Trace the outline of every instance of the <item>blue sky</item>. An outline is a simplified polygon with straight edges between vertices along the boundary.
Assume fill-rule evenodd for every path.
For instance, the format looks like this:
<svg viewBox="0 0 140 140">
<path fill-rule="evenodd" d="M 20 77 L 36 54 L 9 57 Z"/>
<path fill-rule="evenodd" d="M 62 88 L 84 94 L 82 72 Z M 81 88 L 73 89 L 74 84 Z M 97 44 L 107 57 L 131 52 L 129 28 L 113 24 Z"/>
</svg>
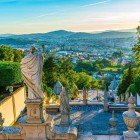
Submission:
<svg viewBox="0 0 140 140">
<path fill-rule="evenodd" d="M 5 33 L 13 33 L 20 34 L 25 33 L 46 32 L 63 29 L 65 30 L 76 31 L 91 32 L 98 31 L 111 30 L 128 29 L 135 28 L 138 26 L 140 19 L 140 0 L 0 0 L 0 34 Z"/>
</svg>

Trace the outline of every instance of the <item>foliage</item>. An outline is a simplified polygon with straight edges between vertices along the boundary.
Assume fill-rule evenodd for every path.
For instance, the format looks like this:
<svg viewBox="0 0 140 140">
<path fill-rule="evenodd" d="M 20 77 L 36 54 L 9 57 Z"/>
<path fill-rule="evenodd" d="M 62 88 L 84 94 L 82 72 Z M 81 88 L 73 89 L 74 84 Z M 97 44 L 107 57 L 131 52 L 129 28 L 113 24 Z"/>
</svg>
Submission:
<svg viewBox="0 0 140 140">
<path fill-rule="evenodd" d="M 123 52 L 121 51 L 116 51 L 118 52 L 114 52 L 112 55 L 113 58 L 119 58 L 124 56 Z"/>
<path fill-rule="evenodd" d="M 12 61 L 17 62 L 21 62 L 21 60 L 24 56 L 24 52 L 21 50 L 14 49 L 13 51 L 14 55 L 14 60 Z"/>
<path fill-rule="evenodd" d="M 121 82 L 118 87 L 118 95 L 121 96 L 119 95 L 124 95 L 125 98 L 125 93 L 130 85 L 133 83 L 134 74 L 133 73 L 133 67 L 132 69 L 131 64 L 128 69 L 124 71 L 124 72 Z"/>
<path fill-rule="evenodd" d="M 69 92 L 71 98 L 76 98 L 78 94 L 78 89 L 83 89 L 85 87 L 87 89 L 93 88 L 97 88 L 100 89 L 101 87 L 101 82 L 100 82 L 97 80 L 95 80 L 89 75 L 84 72 L 78 72 L 74 71 L 74 67 L 70 60 L 66 59 L 62 59 L 55 61 L 54 62 L 54 58 L 51 56 L 46 59 L 44 65 L 44 74 L 43 87 L 46 92 L 48 87 L 52 89 L 53 89 L 54 85 L 58 79 L 62 84 L 68 90 L 68 94 Z M 99 83 L 99 87 L 98 85 Z"/>
<path fill-rule="evenodd" d="M 22 82 L 22 79 L 20 67 L 19 63 L 15 62 L 0 62 L 0 86 L 4 87 L 12 85 L 18 84 Z"/>
<path fill-rule="evenodd" d="M 85 72 L 81 72 L 76 74 L 75 82 L 78 88 L 79 89 L 83 89 L 85 86 L 86 89 L 90 89 L 91 88 L 91 84 L 92 80 L 93 80 L 91 76 L 87 75 Z"/>
<path fill-rule="evenodd" d="M 44 62 L 43 71 L 44 72 L 43 76 L 44 78 L 43 79 L 44 85 L 45 83 L 48 87 L 53 88 L 54 85 L 57 79 L 56 78 L 56 73 L 55 75 L 56 71 L 56 66 L 54 60 L 52 56 L 48 57 Z"/>
<path fill-rule="evenodd" d="M 133 49 L 132 49 L 135 55 L 135 59 L 138 66 L 140 66 L 140 26 L 138 26 L 137 29 L 137 34 L 138 40 L 137 44 L 134 45 Z"/>
<path fill-rule="evenodd" d="M 97 60 L 94 62 L 86 62 L 78 61 L 77 66 L 76 64 L 75 70 L 78 72 L 86 72 L 88 74 L 92 75 L 93 73 L 94 72 L 99 71 L 104 68 L 109 67 L 113 64 L 110 63 L 112 62 L 106 59 L 100 59 L 102 60 Z"/>
<path fill-rule="evenodd" d="M 11 47 L 7 46 L 0 46 L 0 60 L 3 61 L 13 61 L 14 60 L 14 56 L 13 49 Z"/>
<path fill-rule="evenodd" d="M 140 83 L 140 77 L 137 77 L 134 81 L 134 83 L 129 86 L 129 92 L 135 94 L 139 94 L 140 96 L 140 85 L 139 87 Z"/>
<path fill-rule="evenodd" d="M 1 47 L 0 45 L 0 60 L 3 61 L 9 61 L 20 62 L 24 55 L 23 51 L 15 49 L 10 48 L 12 47 L 2 45 Z"/>
</svg>

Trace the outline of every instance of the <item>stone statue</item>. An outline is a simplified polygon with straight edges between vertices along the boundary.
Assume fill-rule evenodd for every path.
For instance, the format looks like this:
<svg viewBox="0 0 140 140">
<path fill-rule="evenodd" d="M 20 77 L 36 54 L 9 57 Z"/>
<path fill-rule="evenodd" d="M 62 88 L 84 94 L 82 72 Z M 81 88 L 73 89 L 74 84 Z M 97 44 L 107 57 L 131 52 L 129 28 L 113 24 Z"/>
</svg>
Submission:
<svg viewBox="0 0 140 140">
<path fill-rule="evenodd" d="M 40 53 L 35 54 L 35 46 L 31 47 L 30 53 L 21 60 L 21 71 L 23 76 L 24 82 L 27 85 L 28 89 L 28 99 L 42 99 L 43 97 L 43 92 L 41 88 L 42 71 L 43 65 L 43 57 L 44 47 L 46 46 L 42 45 L 42 52 Z"/>
<path fill-rule="evenodd" d="M 69 98 L 68 94 L 65 89 L 66 88 L 62 87 L 62 92 L 60 94 L 60 104 L 61 118 L 60 124 L 63 125 L 68 126 L 70 123 L 70 111 Z"/>
<path fill-rule="evenodd" d="M 65 88 L 63 86 L 62 88 L 62 92 L 60 94 L 60 109 L 61 113 L 63 113 L 66 114 L 64 113 L 68 114 L 70 110 L 69 99 L 68 93 L 67 93 Z"/>
</svg>

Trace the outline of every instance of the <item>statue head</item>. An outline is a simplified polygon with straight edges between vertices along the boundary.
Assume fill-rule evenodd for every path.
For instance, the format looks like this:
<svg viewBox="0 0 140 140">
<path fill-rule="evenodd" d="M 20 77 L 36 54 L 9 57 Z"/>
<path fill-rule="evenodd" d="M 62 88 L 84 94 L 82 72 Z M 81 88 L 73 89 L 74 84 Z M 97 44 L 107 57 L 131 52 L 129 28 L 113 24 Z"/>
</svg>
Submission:
<svg viewBox="0 0 140 140">
<path fill-rule="evenodd" d="M 35 46 L 32 46 L 30 50 L 31 53 L 33 54 L 34 53 L 36 49 Z"/>
</svg>

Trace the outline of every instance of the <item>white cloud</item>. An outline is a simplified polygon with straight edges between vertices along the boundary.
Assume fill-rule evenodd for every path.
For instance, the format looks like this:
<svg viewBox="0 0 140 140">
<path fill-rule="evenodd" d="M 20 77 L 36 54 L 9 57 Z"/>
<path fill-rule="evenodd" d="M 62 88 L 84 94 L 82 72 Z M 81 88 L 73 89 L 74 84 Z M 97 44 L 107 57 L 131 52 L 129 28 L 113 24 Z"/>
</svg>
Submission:
<svg viewBox="0 0 140 140">
<path fill-rule="evenodd" d="M 110 2 L 112 0 L 105 0 L 107 1 L 102 1 L 98 2 L 85 5 L 79 6 L 83 8 L 84 7 L 88 7 L 98 5 Z"/>
</svg>

